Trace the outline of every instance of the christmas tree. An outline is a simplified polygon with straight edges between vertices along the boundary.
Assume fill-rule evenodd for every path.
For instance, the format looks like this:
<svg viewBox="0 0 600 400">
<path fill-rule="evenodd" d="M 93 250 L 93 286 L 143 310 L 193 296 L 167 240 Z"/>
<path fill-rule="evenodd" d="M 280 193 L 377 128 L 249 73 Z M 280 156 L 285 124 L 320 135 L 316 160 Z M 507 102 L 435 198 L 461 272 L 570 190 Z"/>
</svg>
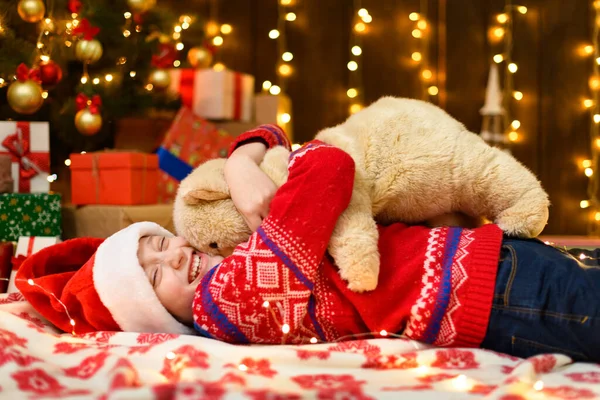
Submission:
<svg viewBox="0 0 600 400">
<path fill-rule="evenodd" d="M 96 0 L 92 1 L 68 0 L 0 0 L 0 98 L 0 120 L 50 121 L 51 131 L 51 150 L 52 164 L 60 163 L 72 152 L 96 150 L 112 146 L 115 121 L 125 116 L 144 115 L 154 111 L 177 109 L 180 105 L 177 96 L 168 93 L 169 77 L 166 69 L 186 65 L 188 49 L 201 50 L 197 57 L 209 57 L 208 50 L 202 44 L 205 38 L 202 21 L 192 14 L 178 15 L 168 8 L 156 6 L 156 0 Z"/>
</svg>

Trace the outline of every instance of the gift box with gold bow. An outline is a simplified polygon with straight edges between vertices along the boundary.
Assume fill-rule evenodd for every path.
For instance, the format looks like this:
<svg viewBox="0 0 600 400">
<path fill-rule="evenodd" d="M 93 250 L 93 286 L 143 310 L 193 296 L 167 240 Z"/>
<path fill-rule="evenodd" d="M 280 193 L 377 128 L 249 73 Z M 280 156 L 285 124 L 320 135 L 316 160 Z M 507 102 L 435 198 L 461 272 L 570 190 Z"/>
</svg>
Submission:
<svg viewBox="0 0 600 400">
<path fill-rule="evenodd" d="M 0 121 L 0 155 L 10 155 L 12 162 L 13 191 L 19 193 L 48 193 L 50 184 L 48 180 L 49 168 L 49 124 L 44 122 Z"/>
</svg>

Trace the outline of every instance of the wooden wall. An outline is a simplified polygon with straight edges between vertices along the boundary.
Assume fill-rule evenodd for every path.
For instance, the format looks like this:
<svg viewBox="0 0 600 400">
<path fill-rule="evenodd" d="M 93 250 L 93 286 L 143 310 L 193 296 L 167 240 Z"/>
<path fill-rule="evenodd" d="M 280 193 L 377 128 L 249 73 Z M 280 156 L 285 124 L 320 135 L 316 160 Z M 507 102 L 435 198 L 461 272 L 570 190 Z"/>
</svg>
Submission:
<svg viewBox="0 0 600 400">
<path fill-rule="evenodd" d="M 516 88 L 526 96 L 514 109 L 515 117 L 522 122 L 522 140 L 512 147 L 513 154 L 538 175 L 551 197 L 552 205 L 550 222 L 545 234 L 585 234 L 590 212 L 579 209 L 579 201 L 586 198 L 587 180 L 577 162 L 589 157 L 589 114 L 580 103 L 589 96 L 588 79 L 592 71 L 591 59 L 577 55 L 577 49 L 591 40 L 591 12 L 588 0 L 524 0 L 518 3 L 528 7 L 529 13 L 514 20 L 514 58 L 520 68 L 514 79 Z M 321 128 L 342 122 L 348 116 L 348 100 L 345 95 L 348 83 L 349 36 L 353 6 L 353 0 L 295 0 L 298 19 L 290 25 L 287 36 L 289 50 L 293 52 L 294 75 L 289 79 L 288 92 L 293 102 L 293 119 L 296 142 L 308 140 Z M 474 132 L 479 132 L 481 121 L 479 110 L 483 104 L 490 59 L 497 51 L 488 44 L 487 32 L 495 17 L 504 7 L 503 0 L 428 0 L 428 9 L 432 24 L 431 57 L 442 91 L 435 101 Z M 368 9 L 373 18 L 369 34 L 364 37 L 363 52 L 365 99 L 368 104 L 383 95 L 419 97 L 421 92 L 417 68 L 409 56 L 418 46 L 411 34 L 413 26 L 407 15 L 419 9 L 420 0 L 362 0 L 362 6 Z M 228 67 L 255 75 L 258 91 L 263 80 L 273 80 L 276 57 L 276 41 L 268 39 L 267 32 L 276 26 L 277 0 L 219 0 L 219 22 L 232 24 L 234 31 L 227 39 L 222 50 L 222 60 Z M 208 15 L 208 0 L 196 0 L 189 3 L 202 15 Z"/>
</svg>

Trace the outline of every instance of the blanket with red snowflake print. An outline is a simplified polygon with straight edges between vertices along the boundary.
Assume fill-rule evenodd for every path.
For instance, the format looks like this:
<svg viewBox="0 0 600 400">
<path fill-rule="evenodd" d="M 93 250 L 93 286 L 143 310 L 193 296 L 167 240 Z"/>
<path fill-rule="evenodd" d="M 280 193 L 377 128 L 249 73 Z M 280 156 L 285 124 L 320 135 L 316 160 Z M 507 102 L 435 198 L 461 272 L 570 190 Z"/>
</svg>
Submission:
<svg viewBox="0 0 600 400">
<path fill-rule="evenodd" d="M 402 339 L 356 340 L 338 343 L 306 345 L 266 346 L 237 346 L 195 336 L 102 332 L 78 336 L 60 333 L 46 321 L 18 294 L 0 295 L 0 398 L 15 399 L 88 399 L 247 399 L 254 400 L 281 399 L 414 399 L 477 398 L 511 400 L 526 399 L 600 399 L 600 364 L 574 363 L 564 355 L 546 354 L 524 360 L 485 350 L 437 348 Z"/>
</svg>

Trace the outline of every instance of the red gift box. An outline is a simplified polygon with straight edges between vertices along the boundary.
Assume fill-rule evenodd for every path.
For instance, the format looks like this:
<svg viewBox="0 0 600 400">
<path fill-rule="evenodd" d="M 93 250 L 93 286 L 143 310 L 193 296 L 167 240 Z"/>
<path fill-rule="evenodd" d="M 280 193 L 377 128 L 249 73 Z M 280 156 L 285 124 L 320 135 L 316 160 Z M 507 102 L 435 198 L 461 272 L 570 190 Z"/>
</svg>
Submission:
<svg viewBox="0 0 600 400">
<path fill-rule="evenodd" d="M 14 251 L 12 242 L 0 242 L 0 293 L 6 293 L 8 286 L 8 279 L 10 279 L 12 269 L 12 265 L 13 251 Z"/>
<path fill-rule="evenodd" d="M 229 133 L 219 129 L 213 124 L 197 116 L 187 107 L 183 107 L 178 113 L 167 133 L 158 152 L 161 171 L 159 179 L 159 202 L 167 203 L 173 200 L 180 181 L 194 168 L 200 164 L 210 159 L 227 156 L 227 152 L 234 139 Z"/>
<path fill-rule="evenodd" d="M 71 185 L 72 195 L 71 202 L 78 205 L 89 204 L 123 205 L 156 204 L 158 197 L 157 183 L 158 179 L 158 159 L 156 155 L 134 152 L 98 152 L 100 153 L 71 154 Z"/>
</svg>

